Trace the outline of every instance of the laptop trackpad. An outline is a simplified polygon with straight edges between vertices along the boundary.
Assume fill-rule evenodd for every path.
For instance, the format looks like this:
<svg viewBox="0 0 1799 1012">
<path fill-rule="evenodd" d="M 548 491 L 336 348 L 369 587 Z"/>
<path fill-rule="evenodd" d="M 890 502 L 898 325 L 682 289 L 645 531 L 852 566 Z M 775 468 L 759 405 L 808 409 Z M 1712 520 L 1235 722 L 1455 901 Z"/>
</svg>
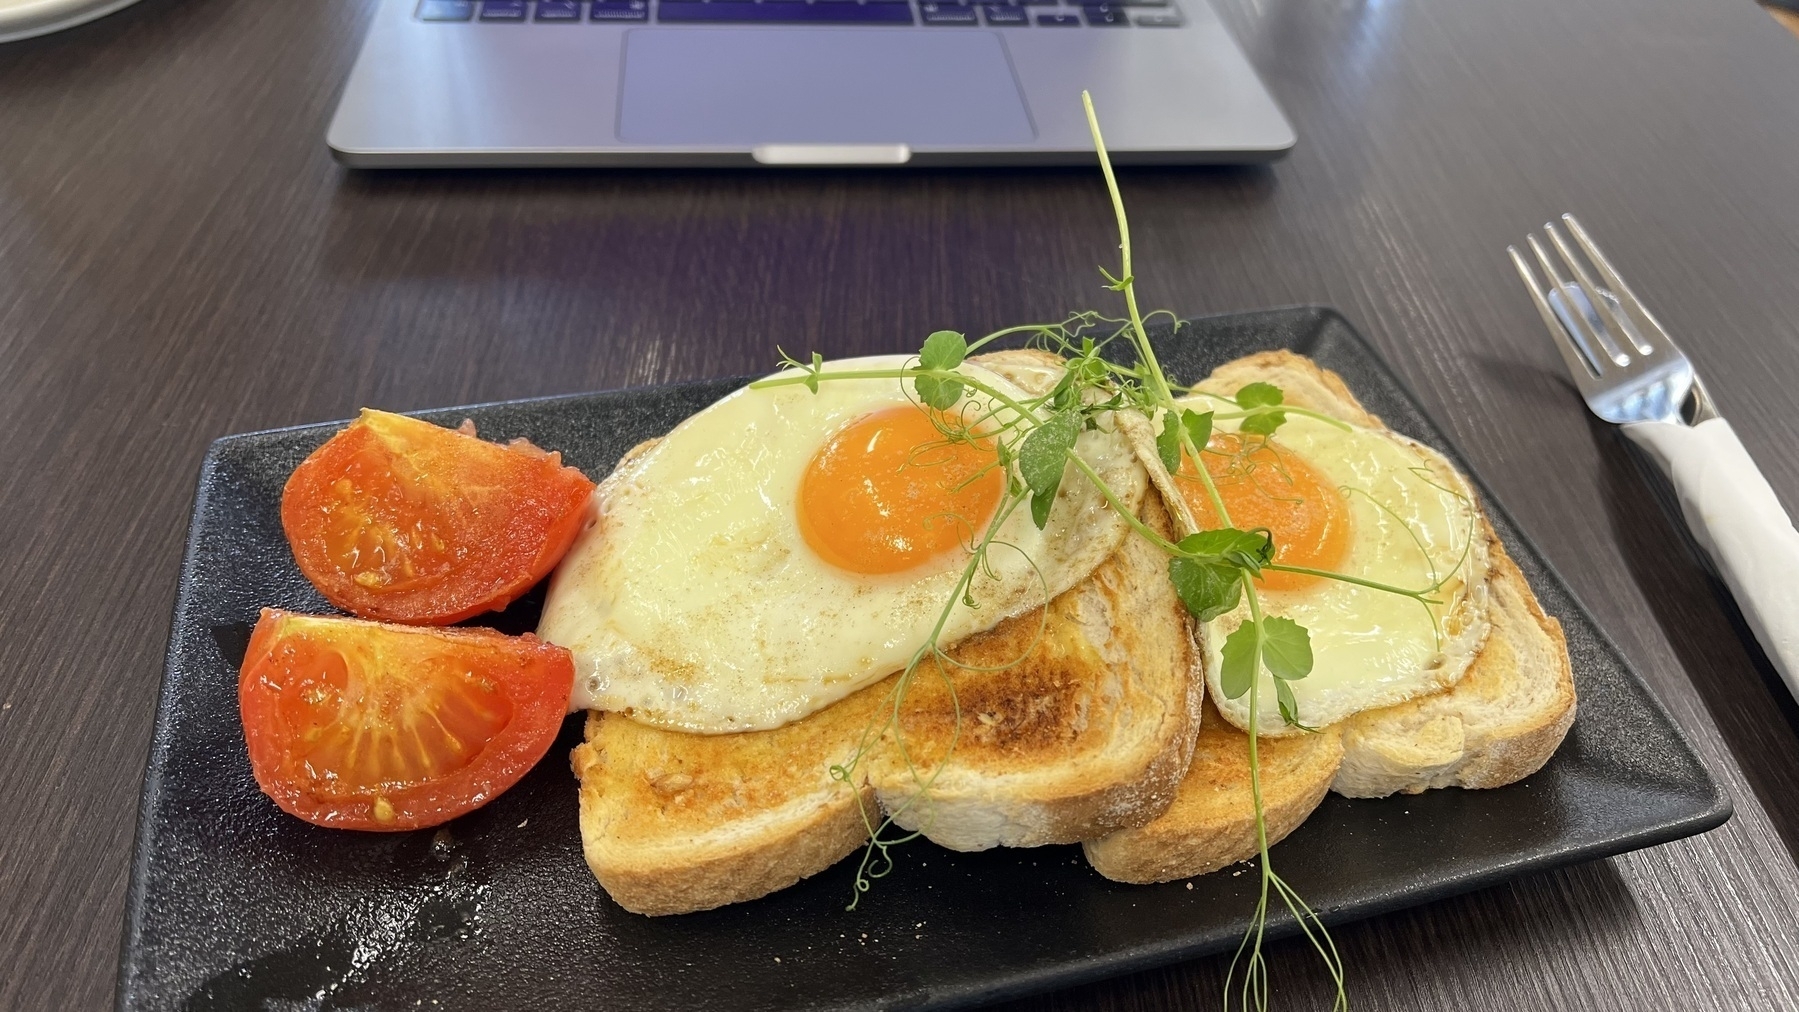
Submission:
<svg viewBox="0 0 1799 1012">
<path fill-rule="evenodd" d="M 683 29 L 636 29 L 627 34 L 617 135 L 622 143 L 733 146 L 776 144 L 903 144 L 919 146 L 1027 143 L 1035 133 L 999 37 L 990 31 L 969 33 L 824 29 Z"/>
</svg>

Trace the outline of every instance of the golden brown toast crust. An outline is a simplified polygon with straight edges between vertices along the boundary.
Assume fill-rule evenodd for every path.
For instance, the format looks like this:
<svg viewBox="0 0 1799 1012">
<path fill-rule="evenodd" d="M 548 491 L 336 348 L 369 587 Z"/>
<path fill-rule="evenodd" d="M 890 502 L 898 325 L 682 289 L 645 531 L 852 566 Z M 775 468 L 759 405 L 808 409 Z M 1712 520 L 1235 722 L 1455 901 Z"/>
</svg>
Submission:
<svg viewBox="0 0 1799 1012">
<path fill-rule="evenodd" d="M 570 763 L 579 782 L 580 820 L 585 858 L 596 877 L 621 907 L 642 914 L 683 913 L 760 897 L 830 866 L 859 847 L 868 835 L 864 812 L 874 812 L 873 790 L 833 780 L 829 766 L 852 756 L 883 698 L 878 685 L 852 695 L 813 718 L 772 730 L 722 736 L 689 735 L 643 725 L 617 714 L 589 713 L 585 743 L 573 750 Z"/>
<path fill-rule="evenodd" d="M 1140 827 L 1122 830 L 1082 845 L 1089 863 L 1106 878 L 1129 883 L 1163 882 L 1203 874 L 1255 856 L 1259 851 L 1249 773 L 1248 736 L 1230 724 L 1207 703 L 1191 764 L 1171 805 L 1159 817 Z M 1319 732 L 1284 738 L 1262 738 L 1257 745 L 1268 839 L 1271 845 L 1298 827 L 1326 795 L 1343 753 L 1337 729 L 1329 727 Z"/>
<path fill-rule="evenodd" d="M 907 690 L 901 722 L 906 755 L 926 776 L 955 744 L 949 764 L 930 786 L 928 810 L 902 812 L 897 821 L 955 849 L 1071 843 L 1151 819 L 1167 805 L 1186 768 L 1204 689 L 1187 617 L 1167 577 L 1166 556 L 1134 534 L 1089 579 L 1041 609 L 969 639 L 949 653 L 965 669 L 946 665 L 948 680 L 934 668 L 919 672 Z M 869 769 L 885 807 L 896 810 L 915 794 L 918 780 L 906 766 L 891 731 Z M 1145 524 L 1167 537 L 1170 520 L 1155 497 L 1146 497 L 1141 513 Z"/>
</svg>

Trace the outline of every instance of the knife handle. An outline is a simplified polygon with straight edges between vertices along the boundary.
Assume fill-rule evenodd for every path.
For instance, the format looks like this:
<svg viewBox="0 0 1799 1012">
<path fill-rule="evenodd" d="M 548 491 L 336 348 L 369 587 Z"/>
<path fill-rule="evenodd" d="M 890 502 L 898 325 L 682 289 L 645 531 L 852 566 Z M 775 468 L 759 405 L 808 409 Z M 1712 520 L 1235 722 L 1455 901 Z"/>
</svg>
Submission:
<svg viewBox="0 0 1799 1012">
<path fill-rule="evenodd" d="M 1687 525 L 1700 545 L 1711 555 L 1750 627 L 1794 696 L 1799 699 L 1799 534 L 1768 483 L 1726 420 L 1714 417 L 1691 427 L 1661 421 L 1625 424 L 1622 430 L 1660 464 L 1675 488 Z"/>
</svg>

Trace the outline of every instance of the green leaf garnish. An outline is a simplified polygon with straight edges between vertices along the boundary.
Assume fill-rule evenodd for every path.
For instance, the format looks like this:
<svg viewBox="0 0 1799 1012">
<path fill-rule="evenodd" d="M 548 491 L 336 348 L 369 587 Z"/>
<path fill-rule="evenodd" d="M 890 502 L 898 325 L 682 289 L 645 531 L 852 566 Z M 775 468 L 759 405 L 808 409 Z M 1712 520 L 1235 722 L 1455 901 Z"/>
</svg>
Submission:
<svg viewBox="0 0 1799 1012">
<path fill-rule="evenodd" d="M 1265 382 L 1253 382 L 1241 388 L 1237 393 L 1235 399 L 1239 407 L 1246 409 L 1277 406 L 1283 403 L 1284 395 L 1278 387 Z"/>
<path fill-rule="evenodd" d="M 1226 638 L 1222 648 L 1222 661 L 1220 669 L 1220 687 L 1225 696 L 1230 699 L 1240 698 L 1249 691 L 1257 669 L 1257 641 L 1256 628 L 1254 622 L 1244 622 Z"/>
<path fill-rule="evenodd" d="M 963 362 L 967 353 L 967 343 L 963 334 L 945 330 L 932 333 L 926 340 L 919 354 L 919 367 L 924 370 L 947 371 L 957 369 Z M 960 400 L 965 386 L 960 380 L 931 376 L 916 376 L 913 383 L 921 401 L 936 410 L 947 410 Z"/>
<path fill-rule="evenodd" d="M 1264 382 L 1255 382 L 1245 386 L 1238 391 L 1235 399 L 1240 408 L 1253 412 L 1241 421 L 1239 428 L 1242 432 L 1263 435 L 1272 435 L 1286 420 L 1286 412 L 1275 409 L 1284 402 L 1284 395 L 1278 387 Z"/>
<path fill-rule="evenodd" d="M 1229 565 L 1201 562 L 1183 557 L 1170 560 L 1170 577 L 1179 598 L 1190 613 L 1201 622 L 1208 622 L 1235 609 L 1241 597 L 1241 582 L 1238 569 Z"/>
<path fill-rule="evenodd" d="M 1031 517 L 1036 527 L 1041 531 L 1045 528 L 1056 497 L 1056 490 L 1052 489 L 1047 492 L 1033 494 L 1030 504 Z"/>
<path fill-rule="evenodd" d="M 1077 413 L 1068 412 L 1054 415 L 1034 428 L 1023 440 L 1019 450 L 1018 463 L 1020 474 L 1035 495 L 1053 494 L 1060 482 L 1067 463 L 1067 454 L 1073 449 L 1082 423 Z"/>
<path fill-rule="evenodd" d="M 928 406 L 939 411 L 947 410 L 955 405 L 961 398 L 965 385 L 959 380 L 920 375 L 914 378 L 914 385 L 921 401 Z"/>
<path fill-rule="evenodd" d="M 1220 561 L 1248 571 L 1253 575 L 1259 575 L 1261 568 L 1271 562 L 1274 550 L 1271 536 L 1266 530 L 1246 531 L 1229 528 L 1219 528 L 1194 534 L 1182 540 L 1178 546 L 1182 552 L 1192 556 L 1214 557 Z"/>
<path fill-rule="evenodd" d="M 1184 431 L 1195 450 L 1203 450 L 1209 441 L 1213 419 L 1213 412 L 1200 413 L 1189 409 L 1170 409 L 1164 415 L 1163 429 L 1156 439 L 1157 453 L 1165 468 L 1172 474 L 1178 473 L 1181 463 L 1181 437 Z"/>
<path fill-rule="evenodd" d="M 1065 370 L 1063 375 L 1051 392 L 1050 401 L 1053 411 L 1060 412 L 1068 410 L 1078 405 L 1080 391 L 1076 384 L 1076 376 L 1072 370 Z"/>
<path fill-rule="evenodd" d="M 1163 429 L 1156 439 L 1158 457 L 1167 471 L 1171 474 L 1178 473 L 1181 461 L 1181 448 L 1180 439 L 1182 428 L 1182 422 L 1177 411 L 1170 410 L 1165 413 Z"/>
<path fill-rule="evenodd" d="M 919 354 L 921 368 L 931 370 L 954 370 L 962 364 L 967 354 L 967 343 L 963 334 L 954 331 L 942 330 L 933 333 L 927 337 Z"/>
<path fill-rule="evenodd" d="M 1296 698 L 1288 682 L 1277 678 L 1275 685 L 1278 708 L 1283 721 L 1290 726 L 1300 726 L 1298 719 L 1298 706 Z"/>
<path fill-rule="evenodd" d="M 1270 616 L 1263 620 L 1263 662 L 1276 679 L 1287 681 L 1303 679 L 1312 671 L 1313 655 L 1307 630 L 1289 617 Z"/>
<path fill-rule="evenodd" d="M 1266 436 L 1271 435 L 1287 420 L 1286 412 L 1281 410 L 1267 410 L 1245 416 L 1239 426 L 1241 432 Z"/>
<path fill-rule="evenodd" d="M 1067 455 L 1073 448 L 1082 423 L 1077 411 L 1053 415 L 1031 431 L 1022 441 L 1018 454 L 1018 471 L 1032 494 L 1030 509 L 1032 520 L 1040 530 L 1045 528 L 1067 464 Z"/>
<path fill-rule="evenodd" d="M 1203 451 L 1208 444 L 1213 425 L 1213 412 L 1209 411 L 1202 413 L 1186 409 L 1182 416 L 1190 441 L 1195 449 Z"/>
</svg>

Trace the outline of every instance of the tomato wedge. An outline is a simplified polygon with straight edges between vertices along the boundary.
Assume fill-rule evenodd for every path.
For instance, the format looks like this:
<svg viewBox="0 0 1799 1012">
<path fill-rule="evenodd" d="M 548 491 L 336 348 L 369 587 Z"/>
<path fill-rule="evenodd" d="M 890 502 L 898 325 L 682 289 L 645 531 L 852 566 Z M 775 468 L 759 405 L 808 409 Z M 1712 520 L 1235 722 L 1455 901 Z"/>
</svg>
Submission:
<svg viewBox="0 0 1799 1012">
<path fill-rule="evenodd" d="M 252 768 L 258 784 L 284 811 L 320 826 L 395 832 L 436 825 L 478 808 L 516 783 L 548 750 L 560 730 L 575 673 L 569 651 L 530 636 L 514 637 L 483 629 L 423 629 L 265 609 L 254 631 L 240 672 L 239 702 Z"/>
<path fill-rule="evenodd" d="M 401 415 L 365 409 L 361 417 L 299 464 L 284 488 L 281 511 L 283 526 L 300 569 L 333 605 L 362 617 L 413 624 L 446 625 L 507 606 L 549 573 L 585 525 L 594 484 L 576 469 L 521 439 L 503 447 L 474 437 L 471 425 L 459 432 Z"/>
</svg>

